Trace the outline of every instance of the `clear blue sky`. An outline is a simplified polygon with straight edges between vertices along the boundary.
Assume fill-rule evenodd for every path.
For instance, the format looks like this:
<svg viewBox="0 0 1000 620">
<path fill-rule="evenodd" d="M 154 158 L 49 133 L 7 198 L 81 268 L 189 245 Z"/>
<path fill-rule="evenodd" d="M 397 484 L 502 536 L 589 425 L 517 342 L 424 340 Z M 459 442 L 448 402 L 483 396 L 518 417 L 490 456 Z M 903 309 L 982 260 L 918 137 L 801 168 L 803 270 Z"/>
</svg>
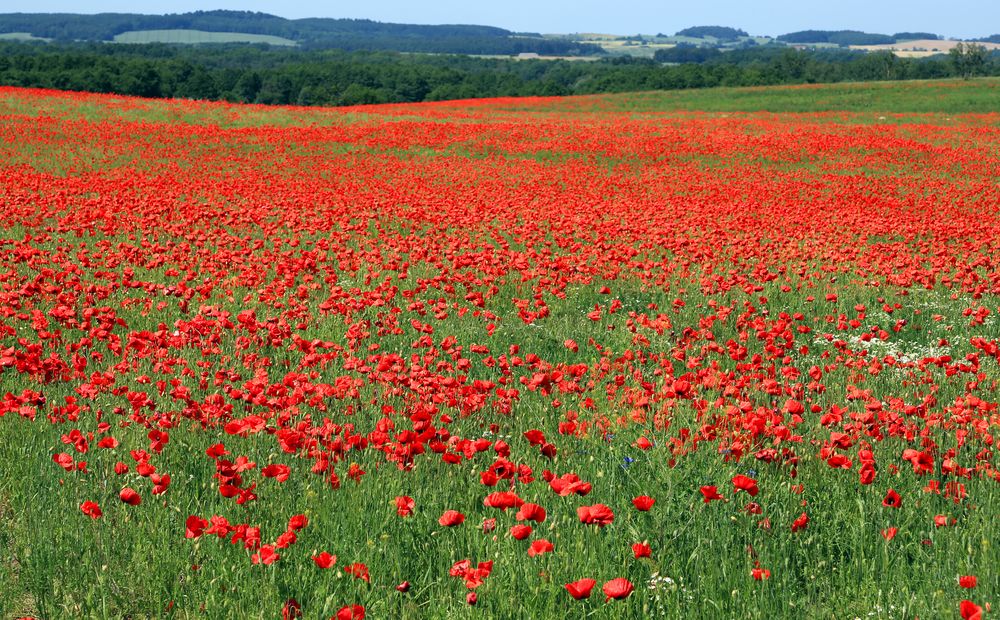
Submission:
<svg viewBox="0 0 1000 620">
<path fill-rule="evenodd" d="M 198 10 L 223 9 L 260 11 L 290 18 L 313 17 L 338 17 L 363 18 L 386 22 L 433 24 L 478 24 L 545 33 L 600 32 L 619 34 L 669 34 L 692 25 L 723 25 L 743 28 L 752 34 L 775 35 L 803 29 L 852 29 L 873 32 L 927 31 L 949 36 L 968 38 L 1000 33 L 1000 0 L 826 0 L 819 2 L 804 0 L 514 0 L 435 0 L 428 3 L 410 0 L 365 0 L 356 2 L 249 0 L 118 0 L 16 0 L 5 2 L 0 12 L 58 12 L 81 13 L 118 12 L 177 13 Z"/>
</svg>

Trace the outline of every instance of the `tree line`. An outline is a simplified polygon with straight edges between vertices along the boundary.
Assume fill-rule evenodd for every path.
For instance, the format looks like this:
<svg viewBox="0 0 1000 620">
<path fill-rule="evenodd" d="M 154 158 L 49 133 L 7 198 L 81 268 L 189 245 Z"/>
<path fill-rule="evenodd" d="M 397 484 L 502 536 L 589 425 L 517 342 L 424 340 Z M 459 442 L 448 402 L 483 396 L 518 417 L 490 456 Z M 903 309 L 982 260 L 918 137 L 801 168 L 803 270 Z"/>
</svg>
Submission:
<svg viewBox="0 0 1000 620">
<path fill-rule="evenodd" d="M 534 60 L 358 51 L 277 49 L 262 45 L 217 45 L 193 47 L 160 45 L 45 44 L 0 42 L 0 84 L 153 97 L 166 97 L 270 104 L 343 105 L 509 96 L 564 95 L 650 90 L 878 80 L 929 79 L 980 74 L 1000 75 L 998 54 L 988 55 L 972 69 L 953 58 L 901 59 L 887 52 L 809 51 L 766 47 L 726 52 L 705 62 L 668 65 L 649 59 L 618 57 L 594 61 Z"/>
<path fill-rule="evenodd" d="M 409 52 L 460 54 L 514 54 L 530 52 L 546 55 L 597 55 L 605 53 L 599 46 L 558 39 L 546 39 L 537 34 L 519 34 L 492 26 L 464 25 L 427 25 L 386 23 L 363 19 L 323 18 L 288 19 L 260 12 L 217 10 L 165 15 L 148 15 L 121 13 L 105 13 L 93 15 L 67 14 L 36 14 L 26 13 L 0 14 L 0 33 L 25 33 L 59 42 L 87 42 L 112 41 L 116 35 L 132 31 L 189 29 L 204 31 L 278 36 L 295 41 L 307 49 L 382 50 Z"/>
</svg>

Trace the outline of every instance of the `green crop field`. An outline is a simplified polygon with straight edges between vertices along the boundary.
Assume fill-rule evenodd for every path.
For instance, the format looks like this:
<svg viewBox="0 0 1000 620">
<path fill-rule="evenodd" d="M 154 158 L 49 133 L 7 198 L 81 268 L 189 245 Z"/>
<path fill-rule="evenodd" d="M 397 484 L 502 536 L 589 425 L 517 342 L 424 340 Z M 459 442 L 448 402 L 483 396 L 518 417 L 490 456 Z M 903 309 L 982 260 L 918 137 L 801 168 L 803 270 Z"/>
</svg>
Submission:
<svg viewBox="0 0 1000 620">
<path fill-rule="evenodd" d="M 14 32 L 12 33 L 0 33 L 0 41 L 48 41 L 49 39 L 35 36 L 27 32 Z"/>
<path fill-rule="evenodd" d="M 209 32 L 197 30 L 175 29 L 171 30 L 145 30 L 124 32 L 114 37 L 114 43 L 154 43 L 187 44 L 238 43 L 262 43 L 279 46 L 298 46 L 297 42 L 283 37 L 245 33 L 215 32 Z"/>
</svg>

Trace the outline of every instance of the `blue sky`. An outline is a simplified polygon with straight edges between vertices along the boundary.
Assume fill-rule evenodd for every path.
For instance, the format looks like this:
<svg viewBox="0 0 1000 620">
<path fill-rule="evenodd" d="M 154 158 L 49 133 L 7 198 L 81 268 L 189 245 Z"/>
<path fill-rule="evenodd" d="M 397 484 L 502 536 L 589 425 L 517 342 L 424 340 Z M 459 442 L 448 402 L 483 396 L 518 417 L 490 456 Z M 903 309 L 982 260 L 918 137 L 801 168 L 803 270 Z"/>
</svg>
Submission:
<svg viewBox="0 0 1000 620">
<path fill-rule="evenodd" d="M 361 2 L 343 2 L 255 0 L 145 0 L 141 3 L 125 0 L 40 0 L 23 2 L 6 2 L 0 12 L 59 12 L 82 13 L 115 12 L 176 13 L 197 10 L 224 9 L 261 11 L 289 18 L 314 17 L 364 18 L 387 22 L 435 24 L 452 23 L 493 25 L 519 31 L 550 32 L 604 32 L 618 34 L 669 34 L 691 25 L 724 25 L 742 28 L 753 34 L 776 34 L 805 29 L 854 29 L 872 32 L 929 31 L 948 36 L 967 37 L 984 36 L 1000 32 L 1000 2 L 993 0 L 828 0 L 821 2 L 798 0 L 558 0 L 437 0 L 430 2 L 403 0 L 368 0 Z"/>
</svg>

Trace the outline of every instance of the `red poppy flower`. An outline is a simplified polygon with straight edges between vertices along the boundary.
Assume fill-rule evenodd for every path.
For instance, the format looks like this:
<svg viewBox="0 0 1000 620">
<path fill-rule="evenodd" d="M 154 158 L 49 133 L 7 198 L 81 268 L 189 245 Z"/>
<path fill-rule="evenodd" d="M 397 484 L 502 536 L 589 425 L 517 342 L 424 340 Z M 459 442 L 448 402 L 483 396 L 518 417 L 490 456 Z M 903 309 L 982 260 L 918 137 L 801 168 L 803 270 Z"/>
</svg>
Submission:
<svg viewBox="0 0 1000 620">
<path fill-rule="evenodd" d="M 301 605 L 294 598 L 290 598 L 286 602 L 282 610 L 282 620 L 295 620 L 302 617 Z"/>
<path fill-rule="evenodd" d="M 723 496 L 718 493 L 716 486 L 701 486 L 700 491 L 703 496 L 703 503 L 709 503 L 714 500 L 724 500 Z"/>
<path fill-rule="evenodd" d="M 635 558 L 638 559 L 638 558 L 651 557 L 651 546 L 644 542 L 642 543 L 634 543 L 631 547 Z"/>
<path fill-rule="evenodd" d="M 610 508 L 603 504 L 595 504 L 591 506 L 582 506 L 578 507 L 577 511 L 579 519 L 582 523 L 589 524 L 596 524 L 601 527 L 603 527 L 613 522 L 614 518 L 614 514 Z"/>
<path fill-rule="evenodd" d="M 791 524 L 791 531 L 796 532 L 802 530 L 806 528 L 809 521 L 808 515 L 804 512 Z"/>
<path fill-rule="evenodd" d="M 755 497 L 759 492 L 758 484 L 755 479 L 742 475 L 733 476 L 732 482 L 736 491 L 746 491 L 751 497 Z"/>
<path fill-rule="evenodd" d="M 655 503 L 654 499 L 648 496 L 639 496 L 632 500 L 633 504 L 637 510 L 642 511 L 648 511 L 652 508 Z"/>
<path fill-rule="evenodd" d="M 217 515 L 213 515 L 210 520 L 211 526 L 203 532 L 207 535 L 215 535 L 220 538 L 225 538 L 233 528 L 229 524 L 227 518 Z"/>
<path fill-rule="evenodd" d="M 454 510 L 446 510 L 438 520 L 439 524 L 445 527 L 451 527 L 456 526 L 464 522 L 465 518 L 464 514 Z"/>
<path fill-rule="evenodd" d="M 454 563 L 449 572 L 450 576 L 464 579 L 467 589 L 474 589 L 483 584 L 485 579 L 490 575 L 493 565 L 493 561 L 481 562 L 473 569 L 471 560 L 466 559 Z"/>
<path fill-rule="evenodd" d="M 95 519 L 100 518 L 103 514 L 98 504 L 92 501 L 84 501 L 80 507 L 83 514 Z"/>
<path fill-rule="evenodd" d="M 287 465 L 277 464 L 272 464 L 265 467 L 261 470 L 261 474 L 265 477 L 272 478 L 279 482 L 285 482 L 289 478 L 291 471 Z"/>
<path fill-rule="evenodd" d="M 449 571 L 449 575 L 453 577 L 459 577 L 463 575 L 470 569 L 471 565 L 471 560 L 466 559 L 455 562 Z"/>
<path fill-rule="evenodd" d="M 565 588 L 573 598 L 579 600 L 589 598 L 593 589 L 596 584 L 596 580 L 588 578 L 584 578 L 574 582 L 565 584 Z"/>
<path fill-rule="evenodd" d="M 859 480 L 862 485 L 869 485 L 874 482 L 876 475 L 875 467 L 869 463 L 864 463 L 859 470 Z"/>
<path fill-rule="evenodd" d="M 970 589 L 976 587 L 977 583 L 977 576 L 966 575 L 968 576 L 960 576 L 958 579 L 959 586 L 963 588 Z"/>
<path fill-rule="evenodd" d="M 142 499 L 138 492 L 131 488 L 127 487 L 121 490 L 119 496 L 120 500 L 124 503 L 132 506 L 136 506 L 140 504 Z"/>
<path fill-rule="evenodd" d="M 504 510 L 513 507 L 519 507 L 524 505 L 524 501 L 515 493 L 509 492 L 495 492 L 488 495 L 483 502 L 484 506 L 489 507 L 498 508 Z"/>
<path fill-rule="evenodd" d="M 523 436 L 528 440 L 531 445 L 540 445 L 545 443 L 545 438 L 544 433 L 540 430 L 536 429 L 532 429 L 523 433 Z"/>
<path fill-rule="evenodd" d="M 319 554 L 311 557 L 315 564 L 322 569 L 328 569 L 335 564 L 337 560 L 337 556 L 324 551 Z"/>
<path fill-rule="evenodd" d="M 405 593 L 409 591 L 411 585 L 409 581 L 404 581 L 394 587 L 398 592 Z"/>
<path fill-rule="evenodd" d="M 53 461 L 68 472 L 73 472 L 77 468 L 73 458 L 70 454 L 63 452 L 53 455 Z"/>
<path fill-rule="evenodd" d="M 281 556 L 276 551 L 275 545 L 263 545 L 258 551 L 251 556 L 251 560 L 254 565 L 259 564 L 270 565 L 277 561 Z"/>
<path fill-rule="evenodd" d="M 550 486 L 554 492 L 563 497 L 571 495 L 575 493 L 581 496 L 586 496 L 592 489 L 592 484 L 583 481 L 575 474 L 569 473 L 559 477 L 553 477 L 549 482 Z"/>
<path fill-rule="evenodd" d="M 938 528 L 956 524 L 956 520 L 952 518 L 949 522 L 949 518 L 945 515 L 937 515 L 933 518 L 935 526 Z"/>
<path fill-rule="evenodd" d="M 890 541 L 895 537 L 898 532 L 898 528 L 894 527 L 890 527 L 885 529 L 881 530 L 881 534 L 886 541 Z"/>
<path fill-rule="evenodd" d="M 365 607 L 361 605 L 349 605 L 341 608 L 335 617 L 336 620 L 364 620 L 366 613 Z"/>
<path fill-rule="evenodd" d="M 413 498 L 408 496 L 400 496 L 395 499 L 397 511 L 397 514 L 401 517 L 408 517 L 412 515 L 415 506 L 415 502 Z"/>
<path fill-rule="evenodd" d="M 902 501 L 901 496 L 894 490 L 890 488 L 887 492 L 883 500 L 882 505 L 885 507 L 897 508 L 897 509 L 901 507 Z"/>
<path fill-rule="evenodd" d="M 771 573 L 769 569 L 759 568 L 753 568 L 751 572 L 753 579 L 758 581 L 765 580 L 769 578 Z"/>
<path fill-rule="evenodd" d="M 297 536 L 294 531 L 290 530 L 279 535 L 275 542 L 275 547 L 279 549 L 286 549 L 297 541 Z"/>
<path fill-rule="evenodd" d="M 605 583 L 602 588 L 608 602 L 612 599 L 618 600 L 626 598 L 633 592 L 634 588 L 633 584 L 625 578 L 615 578 Z"/>
<path fill-rule="evenodd" d="M 304 515 L 300 514 L 294 516 L 290 518 L 288 526 L 289 530 L 294 531 L 298 531 L 302 529 L 308 525 L 308 518 Z"/>
<path fill-rule="evenodd" d="M 527 520 L 534 521 L 538 523 L 544 522 L 546 518 L 546 511 L 542 506 L 532 503 L 526 503 L 521 507 L 516 516 L 516 520 Z"/>
<path fill-rule="evenodd" d="M 969 600 L 963 600 L 960 604 L 960 613 L 963 620 L 982 620 L 982 608 Z"/>
<path fill-rule="evenodd" d="M 475 606 L 478 601 L 478 596 L 476 592 L 468 592 L 466 597 L 466 601 L 467 605 L 471 606 Z"/>
<path fill-rule="evenodd" d="M 539 539 L 532 542 L 528 550 L 528 557 L 534 557 L 546 553 L 552 552 L 554 548 L 553 544 L 549 541 L 545 539 Z"/>
<path fill-rule="evenodd" d="M 523 540 L 529 536 L 532 533 L 533 529 L 531 526 L 524 524 L 519 524 L 511 527 L 510 532 L 511 536 L 517 540 Z"/>
<path fill-rule="evenodd" d="M 202 535 L 204 528 L 208 527 L 209 523 L 208 521 L 194 515 L 190 515 L 185 522 L 186 527 L 185 538 L 197 538 Z"/>
<path fill-rule="evenodd" d="M 355 563 L 343 567 L 343 572 L 370 583 L 369 569 L 364 563 Z"/>
</svg>

